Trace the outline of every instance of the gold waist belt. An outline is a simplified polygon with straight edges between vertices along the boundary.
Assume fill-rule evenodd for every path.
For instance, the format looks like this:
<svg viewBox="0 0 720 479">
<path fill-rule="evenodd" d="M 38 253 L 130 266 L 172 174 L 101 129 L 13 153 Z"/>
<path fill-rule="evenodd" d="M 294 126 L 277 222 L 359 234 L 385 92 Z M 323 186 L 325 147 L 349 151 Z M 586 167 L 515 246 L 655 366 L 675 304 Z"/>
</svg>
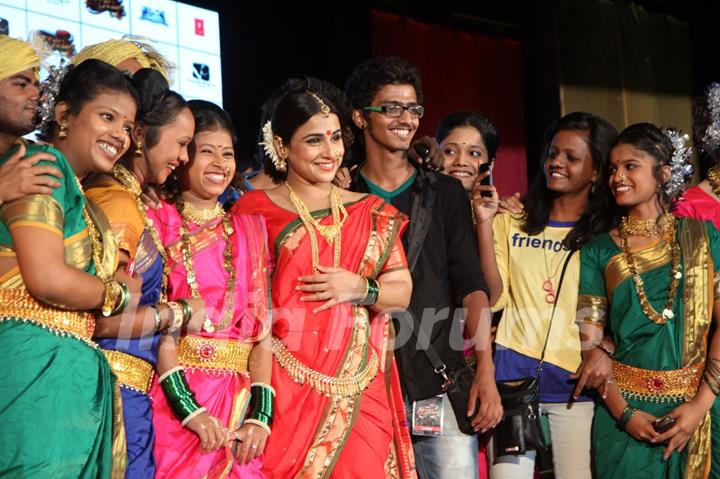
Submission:
<svg viewBox="0 0 720 479">
<path fill-rule="evenodd" d="M 154 372 L 153 366 L 148 362 L 133 355 L 118 351 L 112 350 L 103 350 L 112 370 L 121 386 L 146 394 L 149 392 L 152 383 Z"/>
<path fill-rule="evenodd" d="M 178 348 L 178 358 L 180 365 L 192 369 L 197 369 L 220 374 L 243 374 L 248 372 L 248 360 L 253 344 L 241 342 L 237 340 L 218 339 L 206 338 L 198 336 L 184 336 L 180 341 Z"/>
<path fill-rule="evenodd" d="M 67 310 L 54 307 L 37 301 L 27 290 L 18 288 L 0 289 L 0 320 L 17 319 L 38 325 L 60 336 L 72 336 L 85 342 L 94 348 L 98 346 L 91 340 L 95 327 L 94 316 L 86 311 Z"/>
<path fill-rule="evenodd" d="M 296 383 L 305 385 L 317 392 L 326 396 L 352 397 L 360 395 L 369 385 L 378 373 L 379 365 L 378 357 L 373 348 L 369 348 L 370 356 L 363 370 L 354 376 L 340 377 L 328 376 L 310 368 L 301 362 L 291 354 L 278 338 L 273 337 L 273 355 L 278 363 Z"/>
<path fill-rule="evenodd" d="M 625 397 L 650 402 L 667 402 L 689 400 L 694 397 L 700 383 L 703 371 L 703 365 L 697 365 L 675 370 L 663 370 L 657 371 L 637 368 L 618 362 L 613 362 L 613 374 L 618 386 Z"/>
</svg>

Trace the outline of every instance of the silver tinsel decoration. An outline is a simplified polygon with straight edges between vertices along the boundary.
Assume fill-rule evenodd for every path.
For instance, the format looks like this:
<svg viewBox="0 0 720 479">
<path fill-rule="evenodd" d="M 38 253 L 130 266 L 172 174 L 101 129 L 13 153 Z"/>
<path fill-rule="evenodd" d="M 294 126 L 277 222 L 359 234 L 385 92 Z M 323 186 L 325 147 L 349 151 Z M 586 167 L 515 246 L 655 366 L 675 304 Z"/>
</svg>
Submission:
<svg viewBox="0 0 720 479">
<path fill-rule="evenodd" d="M 54 110 L 62 81 L 64 77 L 71 67 L 71 63 L 62 63 L 58 66 L 48 66 L 49 73 L 45 81 L 43 81 L 40 87 L 40 99 L 37 112 L 36 121 L 36 126 L 42 134 L 47 134 L 54 120 L 55 112 Z"/>
<path fill-rule="evenodd" d="M 712 153 L 720 148 L 720 83 L 713 82 L 709 86 L 706 95 L 707 106 L 710 118 L 710 122 L 702 139 L 702 143 L 701 148 L 707 152 Z"/>
<path fill-rule="evenodd" d="M 691 149 L 687 144 L 690 136 L 674 129 L 669 128 L 663 129 L 663 133 L 669 138 L 673 146 L 673 154 L 670 161 L 671 173 L 670 179 L 665 186 L 665 192 L 674 200 L 680 198 L 686 189 L 693 175 L 694 171 L 693 165 L 690 163 Z"/>
</svg>

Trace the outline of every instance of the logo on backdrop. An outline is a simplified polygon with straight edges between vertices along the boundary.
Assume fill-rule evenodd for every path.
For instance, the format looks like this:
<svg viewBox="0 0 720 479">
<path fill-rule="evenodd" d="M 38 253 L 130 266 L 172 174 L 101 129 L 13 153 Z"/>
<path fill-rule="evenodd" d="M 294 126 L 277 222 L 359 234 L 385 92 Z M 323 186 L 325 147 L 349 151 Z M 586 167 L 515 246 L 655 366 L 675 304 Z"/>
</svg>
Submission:
<svg viewBox="0 0 720 479">
<path fill-rule="evenodd" d="M 195 18 L 194 20 L 195 28 L 195 35 L 200 36 L 204 36 L 204 20 L 199 18 Z"/>
<path fill-rule="evenodd" d="M 125 10 L 122 4 L 122 0 L 86 0 L 87 9 L 94 14 L 100 14 L 104 12 L 110 12 L 110 15 L 118 19 L 122 19 L 125 15 Z"/>
<path fill-rule="evenodd" d="M 148 21 L 154 23 L 163 25 L 168 26 L 167 19 L 166 21 L 165 11 L 159 9 L 155 9 L 145 6 L 143 6 L 141 14 L 140 19 Z"/>
<path fill-rule="evenodd" d="M 9 36 L 10 32 L 8 19 L 0 18 L 0 34 L 7 35 Z"/>
<path fill-rule="evenodd" d="M 210 70 L 208 65 L 201 63 L 194 62 L 193 65 L 193 70 L 192 74 L 194 79 L 203 81 L 204 82 L 210 82 Z"/>
<path fill-rule="evenodd" d="M 58 52 L 65 57 L 69 59 L 74 55 L 76 51 L 74 43 L 74 38 L 70 32 L 63 30 L 57 30 L 53 33 L 41 29 L 38 33 L 52 50 Z"/>
</svg>

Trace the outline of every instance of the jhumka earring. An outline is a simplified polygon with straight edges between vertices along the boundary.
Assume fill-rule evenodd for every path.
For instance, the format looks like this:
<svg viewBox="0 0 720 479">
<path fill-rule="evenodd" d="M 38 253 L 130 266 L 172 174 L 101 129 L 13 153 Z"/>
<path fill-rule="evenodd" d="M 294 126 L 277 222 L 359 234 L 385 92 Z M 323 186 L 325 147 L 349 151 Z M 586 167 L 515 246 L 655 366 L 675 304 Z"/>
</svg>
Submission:
<svg viewBox="0 0 720 479">
<path fill-rule="evenodd" d="M 60 129 L 58 133 L 58 137 L 59 139 L 63 139 L 67 138 L 67 127 L 65 123 L 63 123 L 60 125 Z"/>
<path fill-rule="evenodd" d="M 135 156 L 139 157 L 143 156 L 143 142 L 142 140 L 138 140 L 135 152 L 134 153 Z"/>
</svg>

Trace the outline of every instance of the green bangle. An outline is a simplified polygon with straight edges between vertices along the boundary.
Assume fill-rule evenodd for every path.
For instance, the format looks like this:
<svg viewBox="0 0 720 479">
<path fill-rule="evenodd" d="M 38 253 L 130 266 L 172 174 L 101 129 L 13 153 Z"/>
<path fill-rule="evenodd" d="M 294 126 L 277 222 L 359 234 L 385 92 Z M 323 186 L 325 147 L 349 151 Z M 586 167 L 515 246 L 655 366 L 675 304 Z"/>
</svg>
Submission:
<svg viewBox="0 0 720 479">
<path fill-rule="evenodd" d="M 192 318 L 193 314 L 193 310 L 189 302 L 184 299 L 178 299 L 177 301 L 182 307 L 183 315 L 183 319 L 182 326 L 185 328 Z"/>
<path fill-rule="evenodd" d="M 130 293 L 129 289 L 125 283 L 119 283 L 121 290 L 121 299 L 117 306 L 111 311 L 110 315 L 112 316 L 120 313 L 126 308 L 129 303 L 130 297 Z"/>
<path fill-rule="evenodd" d="M 259 421 L 271 427 L 273 420 L 273 408 L 274 390 L 266 384 L 256 384 L 251 386 L 250 412 L 248 418 Z"/>
<path fill-rule="evenodd" d="M 177 369 L 161 380 L 161 385 L 167 399 L 168 404 L 178 418 L 182 421 L 200 408 L 200 406 L 195 399 L 194 394 L 190 389 L 185 377 L 183 369 Z"/>
<path fill-rule="evenodd" d="M 379 283 L 374 279 L 370 278 L 366 278 L 368 285 L 368 289 L 367 294 L 365 298 L 362 303 L 362 304 L 366 306 L 371 306 L 378 302 L 379 296 Z"/>
<path fill-rule="evenodd" d="M 624 431 L 627 425 L 633 416 L 638 410 L 637 408 L 629 405 L 625 407 L 625 408 L 620 416 L 617 421 L 616 425 L 620 430 Z"/>
</svg>

